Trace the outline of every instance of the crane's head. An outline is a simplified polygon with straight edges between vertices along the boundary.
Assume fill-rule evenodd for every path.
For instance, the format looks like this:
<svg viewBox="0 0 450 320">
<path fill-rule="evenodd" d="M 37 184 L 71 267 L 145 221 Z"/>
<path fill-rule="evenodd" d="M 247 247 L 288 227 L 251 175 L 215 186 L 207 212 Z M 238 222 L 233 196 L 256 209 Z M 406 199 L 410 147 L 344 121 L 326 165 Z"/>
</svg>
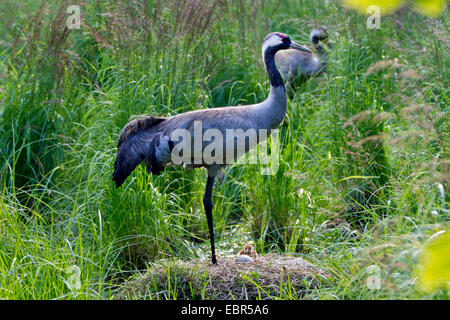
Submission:
<svg viewBox="0 0 450 320">
<path fill-rule="evenodd" d="M 266 52 L 272 51 L 274 55 L 277 51 L 281 50 L 290 49 L 294 49 L 306 52 L 312 52 L 307 48 L 302 46 L 290 40 L 289 36 L 285 34 L 277 32 L 269 34 L 265 39 L 262 48 L 263 58 Z"/>
<path fill-rule="evenodd" d="M 320 45 L 320 42 L 326 43 L 329 48 L 331 49 L 332 47 L 331 43 L 328 42 L 329 35 L 326 29 L 322 27 L 320 27 L 312 30 L 310 34 L 310 40 L 312 44 L 316 47 Z"/>
</svg>

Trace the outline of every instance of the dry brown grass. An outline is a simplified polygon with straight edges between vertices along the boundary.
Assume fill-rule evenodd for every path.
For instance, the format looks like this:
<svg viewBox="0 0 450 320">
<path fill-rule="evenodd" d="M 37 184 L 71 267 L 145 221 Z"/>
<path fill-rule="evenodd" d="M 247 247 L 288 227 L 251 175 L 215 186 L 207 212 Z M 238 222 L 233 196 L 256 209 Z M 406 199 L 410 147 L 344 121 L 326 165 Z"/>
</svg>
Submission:
<svg viewBox="0 0 450 320">
<path fill-rule="evenodd" d="M 400 63 L 399 62 L 397 58 L 390 60 L 381 60 L 376 62 L 371 66 L 368 68 L 365 74 L 366 76 L 374 73 L 378 73 L 383 70 L 390 69 L 398 69 L 404 67 L 405 67 L 405 65 Z"/>
<path fill-rule="evenodd" d="M 126 283 L 122 289 L 114 298 L 119 299 L 187 299 L 210 298 L 227 300 L 232 299 L 264 299 L 282 296 L 286 299 L 286 290 L 291 290 L 297 294 L 303 295 L 306 288 L 310 289 L 317 286 L 320 281 L 329 277 L 328 273 L 307 261 L 299 257 L 286 256 L 274 254 L 259 256 L 253 263 L 237 263 L 235 257 L 223 257 L 218 260 L 218 265 L 211 265 L 209 259 L 198 259 L 190 261 L 168 260 L 163 260 L 152 264 L 149 270 L 144 274 Z M 302 296 L 294 296 L 295 299 Z"/>
</svg>

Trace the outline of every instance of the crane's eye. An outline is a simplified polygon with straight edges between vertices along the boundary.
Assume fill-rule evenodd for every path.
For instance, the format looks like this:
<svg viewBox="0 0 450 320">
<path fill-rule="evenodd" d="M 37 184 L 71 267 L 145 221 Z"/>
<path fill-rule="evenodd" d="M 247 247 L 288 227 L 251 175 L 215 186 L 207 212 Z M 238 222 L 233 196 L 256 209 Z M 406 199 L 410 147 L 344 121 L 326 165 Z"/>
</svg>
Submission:
<svg viewBox="0 0 450 320">
<path fill-rule="evenodd" d="M 288 42 L 289 40 L 289 36 L 285 34 L 281 33 L 278 34 L 278 35 L 281 39 L 282 42 Z"/>
</svg>

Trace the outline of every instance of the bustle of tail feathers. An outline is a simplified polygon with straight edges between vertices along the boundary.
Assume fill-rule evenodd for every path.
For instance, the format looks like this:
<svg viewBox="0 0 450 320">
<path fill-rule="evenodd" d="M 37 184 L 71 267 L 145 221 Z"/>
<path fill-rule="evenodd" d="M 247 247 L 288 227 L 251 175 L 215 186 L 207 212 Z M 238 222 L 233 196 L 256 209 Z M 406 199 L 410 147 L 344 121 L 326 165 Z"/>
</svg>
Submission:
<svg viewBox="0 0 450 320">
<path fill-rule="evenodd" d="M 123 141 L 129 136 L 133 133 L 143 130 L 149 129 L 151 127 L 158 124 L 163 121 L 167 119 L 163 117 L 156 117 L 150 116 L 148 117 L 133 120 L 128 123 L 122 130 L 119 136 L 118 141 L 118 148 L 119 148 Z"/>
<path fill-rule="evenodd" d="M 156 148 L 159 147 L 161 134 L 158 130 L 148 130 L 166 120 L 166 118 L 149 116 L 145 118 L 137 119 L 130 122 L 123 128 L 119 136 L 118 143 L 118 150 L 114 166 L 113 180 L 115 181 L 116 187 L 120 187 L 126 179 L 131 173 L 140 163 L 145 161 L 147 166 L 148 171 L 150 171 L 154 174 L 159 174 L 164 167 L 161 166 L 156 156 Z"/>
</svg>

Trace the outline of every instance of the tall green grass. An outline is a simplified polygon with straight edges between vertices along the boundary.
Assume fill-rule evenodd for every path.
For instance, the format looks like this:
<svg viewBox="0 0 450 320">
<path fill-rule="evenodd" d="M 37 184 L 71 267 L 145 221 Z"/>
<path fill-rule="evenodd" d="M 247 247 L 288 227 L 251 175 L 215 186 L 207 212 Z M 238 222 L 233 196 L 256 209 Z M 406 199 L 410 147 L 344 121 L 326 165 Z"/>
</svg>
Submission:
<svg viewBox="0 0 450 320">
<path fill-rule="evenodd" d="M 334 46 L 326 73 L 307 82 L 289 102 L 287 117 L 280 129 L 280 160 L 278 172 L 270 177 L 259 174 L 263 165 L 237 164 L 228 167 L 223 178 L 214 188 L 214 218 L 219 255 L 234 254 L 239 246 L 252 240 L 260 253 L 277 252 L 301 255 L 328 270 L 334 276 L 319 288 L 283 297 L 330 298 L 448 298 L 444 290 L 426 294 L 414 286 L 415 255 L 426 238 L 449 223 L 448 131 L 449 86 L 448 11 L 439 19 L 427 19 L 407 9 L 381 20 L 381 30 L 367 30 L 365 17 L 342 7 L 339 1 L 165 1 L 86 1 L 81 6 L 83 22 L 80 30 L 66 30 L 64 11 L 70 3 L 25 1 L 19 7 L 6 0 L 0 6 L 2 28 L 0 48 L 0 297 L 8 299 L 110 299 L 125 280 L 159 258 L 189 259 L 209 256 L 209 235 L 201 201 L 206 177 L 205 171 L 169 168 L 156 178 L 139 166 L 120 189 L 114 188 L 111 178 L 118 134 L 131 116 L 141 114 L 168 116 L 191 110 L 259 102 L 268 94 L 268 81 L 260 56 L 261 41 L 269 31 L 286 32 L 299 43 L 306 43 L 312 26 L 326 26 Z M 379 266 L 383 287 L 376 290 L 366 287 L 369 265 Z M 368 72 L 376 62 L 396 59 L 401 66 L 392 65 Z"/>
</svg>

